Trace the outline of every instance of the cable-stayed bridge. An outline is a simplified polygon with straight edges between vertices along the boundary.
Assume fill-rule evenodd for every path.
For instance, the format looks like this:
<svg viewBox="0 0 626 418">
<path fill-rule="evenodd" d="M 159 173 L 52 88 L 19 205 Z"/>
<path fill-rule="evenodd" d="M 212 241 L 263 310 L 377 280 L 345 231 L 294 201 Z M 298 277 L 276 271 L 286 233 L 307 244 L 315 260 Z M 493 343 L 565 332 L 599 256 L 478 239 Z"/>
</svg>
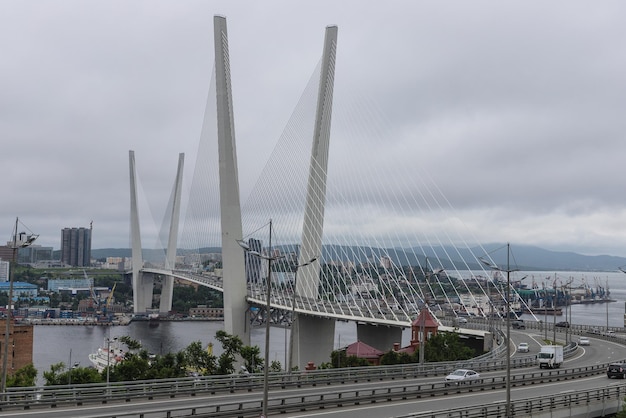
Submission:
<svg viewBox="0 0 626 418">
<path fill-rule="evenodd" d="M 506 317 L 507 294 L 511 294 L 511 306 L 521 306 L 526 303 L 501 275 L 497 276 L 481 260 L 494 264 L 486 250 L 474 255 L 459 229 L 463 228 L 447 200 L 429 175 L 420 175 L 417 167 L 398 167 L 391 161 L 379 161 L 366 155 L 365 150 L 384 146 L 385 132 L 365 128 L 372 109 L 365 102 L 340 108 L 340 114 L 353 116 L 365 111 L 366 116 L 347 124 L 354 130 L 334 128 L 334 87 L 338 27 L 326 27 L 323 54 L 272 155 L 246 202 L 241 205 L 235 136 L 235 115 L 232 92 L 226 19 L 214 17 L 215 64 L 188 201 L 183 199 L 184 155 L 180 155 L 174 185 L 159 238 L 164 258 L 158 263 L 143 262 L 135 156 L 132 150 L 129 155 L 131 187 L 131 235 L 135 314 L 152 310 L 154 277 L 163 277 L 159 311 L 164 314 L 171 310 L 174 277 L 224 291 L 225 329 L 248 342 L 252 314 L 270 316 L 257 309 L 266 305 L 268 276 L 271 280 L 270 304 L 276 312 L 294 312 L 292 331 L 295 337 L 294 355 L 299 366 L 303 361 L 326 361 L 333 346 L 335 320 L 357 320 L 359 339 L 373 346 L 389 348 L 398 341 L 403 327 L 409 327 L 421 309 L 427 308 L 433 316 L 453 318 L 462 315 Z M 202 273 L 198 262 L 182 271 L 177 262 L 177 248 L 198 249 L 206 247 L 221 247 L 222 269 Z M 352 146 L 350 158 L 331 164 L 334 149 Z M 389 177 L 389 164 L 397 174 Z M 248 249 L 245 253 L 239 242 L 244 242 Z M 185 220 L 179 228 L 182 212 Z"/>
</svg>

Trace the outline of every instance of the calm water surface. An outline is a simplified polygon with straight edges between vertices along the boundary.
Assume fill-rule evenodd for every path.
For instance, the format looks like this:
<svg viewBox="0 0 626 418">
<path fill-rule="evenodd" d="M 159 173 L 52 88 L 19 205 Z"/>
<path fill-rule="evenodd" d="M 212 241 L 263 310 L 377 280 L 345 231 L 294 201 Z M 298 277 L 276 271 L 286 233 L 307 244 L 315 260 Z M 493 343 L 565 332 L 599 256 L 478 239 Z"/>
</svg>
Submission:
<svg viewBox="0 0 626 418">
<path fill-rule="evenodd" d="M 33 359 L 35 368 L 39 371 L 38 383 L 43 384 L 43 371 L 49 370 L 50 365 L 62 362 L 66 364 L 78 364 L 84 367 L 91 366 L 88 355 L 104 345 L 106 338 L 123 336 L 127 335 L 140 342 L 150 353 L 161 354 L 183 350 L 192 342 L 200 341 L 204 347 L 213 342 L 215 356 L 223 351 L 220 344 L 215 338 L 216 331 L 223 330 L 223 321 L 183 321 L 173 322 L 163 321 L 157 326 L 152 326 L 146 321 L 133 322 L 127 326 L 114 326 L 108 327 L 98 326 L 60 325 L 35 325 L 34 330 L 34 346 Z M 270 341 L 270 359 L 279 361 L 282 365 L 286 364 L 285 355 L 290 331 L 282 328 L 271 328 Z M 344 346 L 356 341 L 356 326 L 350 323 L 338 322 L 336 328 L 335 346 Z M 260 347 L 264 353 L 264 328 L 254 328 L 251 334 L 251 343 Z"/>
<path fill-rule="evenodd" d="M 35 368 L 39 371 L 38 382 L 43 385 L 42 372 L 49 370 L 50 365 L 60 362 L 90 366 L 88 355 L 104 344 L 105 338 L 127 335 L 140 342 L 148 351 L 157 354 L 180 351 L 195 341 L 200 341 L 205 348 L 211 342 L 214 346 L 214 354 L 219 355 L 222 351 L 219 343 L 215 339 L 215 333 L 223 328 L 223 321 L 191 321 L 169 322 L 164 321 L 152 328 L 148 322 L 133 322 L 127 326 L 104 327 L 100 326 L 34 326 L 34 348 L 33 357 Z M 568 272 L 557 274 L 557 282 L 573 279 L 574 286 L 585 280 L 591 285 L 595 282 L 599 282 L 605 287 L 607 283 L 612 297 L 616 302 L 604 304 L 572 305 L 572 323 L 604 326 L 608 324 L 612 327 L 624 327 L 624 320 L 626 296 L 626 273 L 596 273 Z M 270 336 L 270 359 L 286 364 L 286 349 L 290 331 L 280 328 L 272 328 Z M 356 341 L 356 327 L 354 323 L 337 322 L 335 334 L 335 347 L 345 346 Z M 260 347 L 264 353 L 264 328 L 254 328 L 251 335 L 251 343 Z M 530 272 L 524 283 L 533 279 L 539 284 L 549 276 L 554 281 L 554 272 Z M 402 345 L 408 345 L 410 338 L 410 329 L 404 332 Z M 557 321 L 565 320 L 565 316 L 557 317 Z M 530 315 L 524 315 L 524 319 L 531 320 Z M 522 278 L 526 273 L 517 272 Z M 545 320 L 540 314 L 537 319 Z M 548 323 L 554 318 L 548 316 Z"/>
</svg>

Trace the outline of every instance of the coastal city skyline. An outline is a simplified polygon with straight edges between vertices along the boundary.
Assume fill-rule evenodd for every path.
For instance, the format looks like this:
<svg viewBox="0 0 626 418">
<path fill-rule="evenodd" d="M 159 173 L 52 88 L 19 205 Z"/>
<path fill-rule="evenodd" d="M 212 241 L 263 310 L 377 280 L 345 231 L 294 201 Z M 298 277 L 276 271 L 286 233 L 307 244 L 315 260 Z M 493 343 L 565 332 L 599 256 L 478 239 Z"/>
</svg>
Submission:
<svg viewBox="0 0 626 418">
<path fill-rule="evenodd" d="M 479 242 L 505 242 L 590 255 L 626 255 L 626 213 L 619 169 L 624 151 L 622 110 L 625 104 L 621 43 L 626 31 L 619 19 L 626 6 L 616 1 L 593 6 L 580 2 L 555 2 L 538 7 L 528 4 L 493 4 L 488 2 L 418 3 L 399 1 L 381 7 L 373 4 L 308 2 L 296 6 L 280 1 L 234 5 L 227 2 L 173 4 L 169 2 L 90 4 L 67 0 L 36 7 L 16 1 L 4 2 L 0 16 L 0 32 L 7 64 L 0 69 L 2 121 L 4 140 L 0 162 L 14 181 L 6 183 L 0 218 L 8 242 L 16 216 L 32 232 L 40 235 L 37 244 L 59 248 L 61 228 L 94 226 L 92 248 L 129 248 L 128 149 L 136 150 L 140 180 L 148 198 L 165 206 L 171 190 L 177 154 L 184 151 L 191 162 L 196 154 L 213 62 L 211 20 L 216 13 L 228 17 L 236 131 L 242 201 L 249 195 L 320 57 L 324 26 L 337 23 L 339 31 L 330 174 L 336 166 L 358 158 L 364 165 L 386 167 L 379 182 L 391 190 L 399 177 L 392 168 L 417 166 L 432 178 L 454 209 L 454 219 Z M 366 210 L 346 200 L 346 213 L 380 220 L 386 228 L 438 228 L 437 219 L 394 218 L 376 208 Z M 368 113 L 371 109 L 353 103 L 362 93 L 375 105 L 371 126 L 351 136 L 342 115 L 352 112 Z M 366 194 L 369 184 L 352 188 L 355 196 Z M 399 189 L 397 194 L 419 194 L 418 189 Z M 373 134 L 384 130 L 384 143 Z"/>
</svg>

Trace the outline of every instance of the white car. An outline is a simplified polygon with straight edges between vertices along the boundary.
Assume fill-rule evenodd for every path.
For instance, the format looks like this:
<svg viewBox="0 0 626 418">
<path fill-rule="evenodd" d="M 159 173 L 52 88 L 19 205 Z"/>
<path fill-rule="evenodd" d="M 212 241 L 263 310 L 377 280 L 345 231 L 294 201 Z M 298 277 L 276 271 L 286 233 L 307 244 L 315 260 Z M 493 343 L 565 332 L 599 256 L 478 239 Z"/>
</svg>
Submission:
<svg viewBox="0 0 626 418">
<path fill-rule="evenodd" d="M 518 351 L 521 353 L 528 353 L 529 351 L 529 347 L 528 343 L 524 342 L 523 342 L 518 345 Z"/>
<path fill-rule="evenodd" d="M 588 346 L 590 345 L 590 341 L 589 338 L 585 337 L 579 337 L 578 341 L 578 345 L 583 346 Z"/>
<path fill-rule="evenodd" d="M 466 369 L 458 369 L 448 375 L 445 379 L 447 384 L 453 383 L 458 384 L 461 382 L 470 382 L 480 378 L 480 374 L 472 370 Z"/>
</svg>

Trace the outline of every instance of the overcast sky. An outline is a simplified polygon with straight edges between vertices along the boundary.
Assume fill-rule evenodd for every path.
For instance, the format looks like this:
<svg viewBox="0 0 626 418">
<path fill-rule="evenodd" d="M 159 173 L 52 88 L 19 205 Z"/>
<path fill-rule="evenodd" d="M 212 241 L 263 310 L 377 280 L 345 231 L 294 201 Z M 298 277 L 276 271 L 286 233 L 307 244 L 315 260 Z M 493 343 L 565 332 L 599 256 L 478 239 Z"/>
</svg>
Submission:
<svg viewBox="0 0 626 418">
<path fill-rule="evenodd" d="M 0 224 L 8 242 L 16 217 L 31 231 L 41 235 L 37 243 L 59 249 L 61 228 L 94 226 L 92 248 L 129 247 L 128 150 L 135 150 L 141 179 L 161 186 L 169 197 L 179 153 L 185 152 L 190 161 L 196 153 L 213 64 L 213 15 L 227 17 L 241 188 L 242 194 L 249 193 L 293 111 L 321 55 L 325 26 L 335 23 L 339 28 L 335 95 L 356 90 L 368 96 L 383 112 L 389 134 L 376 152 L 378 160 L 392 166 L 419 160 L 457 211 L 455 216 L 482 242 L 508 242 L 587 254 L 626 255 L 626 200 L 624 170 L 626 119 L 626 3 L 619 1 L 328 1 L 74 1 L 70 0 L 42 1 L 4 0 L 0 3 L 0 167 L 3 173 Z"/>
</svg>

